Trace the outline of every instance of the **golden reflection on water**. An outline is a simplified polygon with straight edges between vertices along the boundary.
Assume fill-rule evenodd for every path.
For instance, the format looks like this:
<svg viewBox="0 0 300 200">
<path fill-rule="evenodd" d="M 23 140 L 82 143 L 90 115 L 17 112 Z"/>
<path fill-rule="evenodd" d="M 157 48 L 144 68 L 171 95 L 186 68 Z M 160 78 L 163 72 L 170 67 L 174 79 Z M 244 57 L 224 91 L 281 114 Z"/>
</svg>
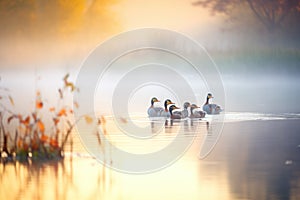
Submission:
<svg viewBox="0 0 300 200">
<path fill-rule="evenodd" d="M 1 165 L 1 181 L 0 198 L 3 199 L 89 199 L 95 197 L 105 197 L 105 191 L 109 188 L 111 183 L 110 176 L 107 175 L 109 172 L 96 163 L 93 159 L 82 159 L 78 158 L 75 160 L 71 160 L 67 158 L 65 160 L 42 163 L 28 164 L 30 163 L 10 163 L 5 165 Z"/>
<path fill-rule="evenodd" d="M 67 155 L 65 160 L 40 163 L 17 163 L 0 164 L 0 199 L 150 199 L 250 199 L 278 199 L 282 197 L 290 199 L 296 199 L 300 197 L 298 193 L 300 185 L 300 176 L 297 163 L 297 154 L 293 154 L 295 149 L 287 150 L 280 147 L 285 136 L 279 134 L 282 126 L 278 126 L 276 136 L 280 140 L 275 140 L 273 132 L 261 134 L 260 130 L 266 130 L 260 123 L 250 124 L 236 123 L 226 124 L 222 138 L 212 153 L 205 160 L 199 160 L 198 156 L 204 136 L 208 134 L 210 127 L 206 122 L 181 122 L 184 126 L 184 131 L 186 135 L 181 137 L 182 141 L 189 136 L 190 131 L 199 131 L 190 149 L 174 164 L 155 173 L 136 175 L 120 173 L 104 167 L 83 151 Z M 169 123 L 158 140 L 165 140 L 171 137 L 173 133 L 168 128 L 175 130 L 178 124 L 174 123 L 172 128 Z M 294 161 L 293 165 L 287 166 L 281 161 L 288 157 Z M 273 139 L 268 147 L 272 152 L 264 151 L 265 144 L 268 139 Z M 294 144 L 300 137 L 296 134 L 290 134 L 289 137 L 293 138 Z M 121 139 L 115 136 L 118 142 L 126 143 L 125 138 Z M 252 128 L 257 126 L 258 134 L 254 134 Z M 277 148 L 281 149 L 273 156 L 272 151 Z M 151 146 L 140 146 L 137 148 L 150 148 Z M 75 145 L 80 146 L 79 142 L 74 139 Z"/>
</svg>

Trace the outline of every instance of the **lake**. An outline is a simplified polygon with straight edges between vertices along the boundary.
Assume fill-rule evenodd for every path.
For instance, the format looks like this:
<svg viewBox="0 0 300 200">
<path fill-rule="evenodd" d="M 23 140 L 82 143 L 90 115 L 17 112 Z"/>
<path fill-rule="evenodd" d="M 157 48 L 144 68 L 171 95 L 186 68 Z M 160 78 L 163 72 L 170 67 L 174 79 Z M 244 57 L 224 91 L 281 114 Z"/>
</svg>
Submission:
<svg viewBox="0 0 300 200">
<path fill-rule="evenodd" d="M 131 137 L 125 136 L 109 123 L 112 119 L 108 118 L 107 122 L 111 141 L 117 146 L 131 153 L 141 153 L 148 154 L 162 149 L 176 138 L 176 144 L 178 148 L 187 141 L 192 143 L 186 150 L 169 164 L 165 165 L 160 169 L 145 173 L 133 174 L 129 172 L 121 172 L 117 155 L 111 152 L 105 164 L 111 167 L 105 167 L 86 151 L 79 139 L 78 135 L 74 137 L 73 153 L 66 153 L 65 160 L 37 163 L 14 163 L 0 164 L 0 199 L 150 199 L 300 199 L 300 115 L 291 113 L 287 114 L 269 114 L 263 113 L 229 112 L 225 114 L 223 130 L 214 147 L 202 160 L 199 156 L 204 140 L 210 139 L 214 124 L 208 118 L 203 120 L 187 120 L 164 123 L 143 118 L 136 118 L 137 123 L 141 123 L 141 127 L 148 124 L 151 130 L 155 129 L 159 131 L 146 141 L 140 140 L 133 142 Z M 145 163 L 132 162 L 129 166 L 141 165 Z M 162 158 L 157 157 L 157 163 Z M 91 151 L 89 146 L 87 150 Z"/>
</svg>

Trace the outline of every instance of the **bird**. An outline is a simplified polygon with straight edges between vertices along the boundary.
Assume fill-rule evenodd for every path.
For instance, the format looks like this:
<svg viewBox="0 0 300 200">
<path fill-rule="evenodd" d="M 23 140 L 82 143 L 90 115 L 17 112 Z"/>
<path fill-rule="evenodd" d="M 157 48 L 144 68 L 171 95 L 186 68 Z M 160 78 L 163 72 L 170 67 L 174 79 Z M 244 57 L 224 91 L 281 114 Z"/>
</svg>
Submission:
<svg viewBox="0 0 300 200">
<path fill-rule="evenodd" d="M 160 107 L 155 107 L 154 104 L 156 102 L 161 102 L 155 97 L 154 96 L 151 100 L 151 106 L 149 107 L 147 112 L 149 117 L 170 117 L 170 114 L 167 107 L 169 106 L 167 105 L 174 104 L 170 99 L 165 100 L 164 104 L 164 108 Z"/>
<path fill-rule="evenodd" d="M 151 100 L 151 106 L 149 107 L 147 112 L 149 117 L 158 117 L 160 112 L 164 109 L 160 107 L 155 107 L 154 104 L 156 102 L 161 102 L 155 97 L 154 96 Z"/>
<path fill-rule="evenodd" d="M 173 110 L 177 109 L 181 109 L 175 106 L 176 105 L 172 105 L 169 107 L 170 119 L 181 119 L 181 117 L 182 119 L 181 114 L 179 114 L 173 113 Z"/>
<path fill-rule="evenodd" d="M 209 101 L 212 97 L 213 98 L 212 94 L 210 93 L 208 93 L 206 101 L 202 108 L 207 114 L 220 114 L 220 113 L 222 110 L 220 106 L 216 104 L 210 104 Z"/>
<path fill-rule="evenodd" d="M 181 118 L 187 118 L 189 115 L 188 108 L 191 106 L 189 102 L 185 102 L 183 105 L 183 110 L 182 111 L 178 111 L 172 112 L 177 115 L 181 115 Z"/>
<path fill-rule="evenodd" d="M 201 107 L 199 107 L 195 104 L 192 104 L 190 107 L 190 113 L 191 111 L 190 118 L 204 118 L 206 114 L 204 111 L 198 110 L 194 110 Z"/>
<path fill-rule="evenodd" d="M 162 117 L 166 117 L 166 118 L 170 117 L 170 112 L 168 110 L 168 105 L 174 104 L 176 103 L 173 103 L 170 99 L 166 99 L 164 103 L 164 109 L 163 109 L 159 112 L 159 116 Z"/>
</svg>

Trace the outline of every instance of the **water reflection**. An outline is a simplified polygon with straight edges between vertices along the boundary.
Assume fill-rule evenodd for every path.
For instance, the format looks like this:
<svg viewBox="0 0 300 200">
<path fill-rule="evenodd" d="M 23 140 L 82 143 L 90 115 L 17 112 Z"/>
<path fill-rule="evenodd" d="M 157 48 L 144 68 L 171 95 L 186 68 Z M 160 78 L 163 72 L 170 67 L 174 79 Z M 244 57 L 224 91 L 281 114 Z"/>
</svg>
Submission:
<svg viewBox="0 0 300 200">
<path fill-rule="evenodd" d="M 198 155 L 205 137 L 209 139 L 214 137 L 214 125 L 204 120 L 183 120 L 181 121 L 169 121 L 161 126 L 161 123 L 147 121 L 156 135 L 151 140 L 149 145 L 135 143 L 116 133 L 112 138 L 118 144 L 128 145 L 139 151 L 156 149 L 158 145 L 163 144 L 160 140 L 168 140 L 179 134 L 179 140 L 189 139 L 196 132 L 197 136 L 189 150 L 174 164 L 160 171 L 150 174 L 135 175 L 119 173 L 107 168 L 102 167 L 97 161 L 86 154 L 80 153 L 73 157 L 66 156 L 65 160 L 45 163 L 25 164 L 18 163 L 0 164 L 0 199 L 150 199 L 254 199 L 300 199 L 300 164 L 300 137 L 299 133 L 300 127 L 299 120 L 263 121 L 253 121 L 226 123 L 220 140 L 211 153 L 205 159 L 199 160 Z M 74 142 L 75 146 L 80 145 Z"/>
<path fill-rule="evenodd" d="M 207 131 L 211 132 L 211 130 L 209 130 L 210 124 L 208 121 L 203 121 L 199 119 L 180 119 L 182 120 L 174 119 L 169 119 L 165 121 L 162 129 L 162 123 L 158 123 L 154 121 L 150 120 L 151 132 L 156 135 L 159 131 L 163 133 L 174 134 L 178 134 L 176 133 L 181 132 L 185 135 L 192 135 L 205 134 L 209 132 Z M 205 130 L 204 126 L 205 127 L 207 128 Z"/>
<path fill-rule="evenodd" d="M 209 160 L 218 161 L 222 170 L 226 169 L 231 193 L 238 199 L 299 199 L 300 195 L 299 191 L 300 187 L 300 156 L 299 158 L 300 149 L 296 147 L 300 144 L 299 127 L 299 120 L 293 121 L 281 121 L 259 122 L 229 123 L 225 125 L 224 132 L 226 135 L 218 146 L 217 150 Z"/>
<path fill-rule="evenodd" d="M 93 160 L 82 159 L 78 158 L 74 160 L 65 158 L 66 160 L 36 163 L 22 163 L 18 162 L 3 164 L 0 165 L 1 169 L 0 188 L 0 199 L 93 199 L 101 197 L 106 197 L 106 192 L 110 187 L 112 183 L 111 174 Z"/>
</svg>

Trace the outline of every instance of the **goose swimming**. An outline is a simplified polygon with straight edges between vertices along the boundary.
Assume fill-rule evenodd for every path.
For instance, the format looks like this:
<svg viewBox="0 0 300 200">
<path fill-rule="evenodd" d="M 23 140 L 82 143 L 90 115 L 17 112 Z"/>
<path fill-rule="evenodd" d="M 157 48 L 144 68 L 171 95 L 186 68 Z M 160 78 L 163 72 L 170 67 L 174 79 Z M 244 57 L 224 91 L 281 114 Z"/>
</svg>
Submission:
<svg viewBox="0 0 300 200">
<path fill-rule="evenodd" d="M 155 97 L 154 96 L 151 100 L 151 106 L 149 107 L 147 112 L 149 117 L 158 117 L 160 112 L 164 109 L 160 107 L 155 107 L 154 104 L 156 102 L 161 102 Z"/>
<path fill-rule="evenodd" d="M 190 113 L 190 118 L 204 118 L 206 114 L 204 111 L 198 110 L 194 110 L 201 107 L 199 107 L 195 104 L 192 104 L 190 107 L 191 115 Z"/>
<path fill-rule="evenodd" d="M 213 98 L 212 94 L 210 93 L 208 93 L 206 101 L 202 108 L 207 114 L 220 114 L 220 113 L 222 110 L 220 106 L 216 104 L 210 104 L 209 101 L 212 97 Z"/>
<path fill-rule="evenodd" d="M 168 100 L 165 100 L 164 105 L 164 109 L 163 109 L 159 112 L 159 116 L 162 117 L 170 117 L 170 112 L 168 110 L 168 105 L 174 104 L 176 103 L 173 103 L 170 99 L 166 99 Z"/>
<path fill-rule="evenodd" d="M 171 105 L 169 108 L 170 119 L 181 119 L 181 117 L 182 119 L 181 114 L 177 114 L 174 112 L 173 114 L 173 110 L 177 109 L 181 109 L 175 106 L 176 105 Z"/>
<path fill-rule="evenodd" d="M 177 115 L 181 115 L 181 118 L 187 118 L 189 116 L 188 107 L 190 107 L 191 106 L 189 102 L 185 102 L 183 105 L 183 110 L 181 111 L 174 111 L 173 113 Z"/>
<path fill-rule="evenodd" d="M 149 107 L 147 112 L 149 117 L 169 117 L 170 115 L 167 107 L 169 106 L 167 105 L 174 104 L 170 99 L 165 100 L 164 104 L 164 108 L 160 107 L 156 107 L 155 108 L 154 103 L 159 102 L 161 102 L 155 97 L 154 96 L 151 100 L 151 106 Z"/>
</svg>

